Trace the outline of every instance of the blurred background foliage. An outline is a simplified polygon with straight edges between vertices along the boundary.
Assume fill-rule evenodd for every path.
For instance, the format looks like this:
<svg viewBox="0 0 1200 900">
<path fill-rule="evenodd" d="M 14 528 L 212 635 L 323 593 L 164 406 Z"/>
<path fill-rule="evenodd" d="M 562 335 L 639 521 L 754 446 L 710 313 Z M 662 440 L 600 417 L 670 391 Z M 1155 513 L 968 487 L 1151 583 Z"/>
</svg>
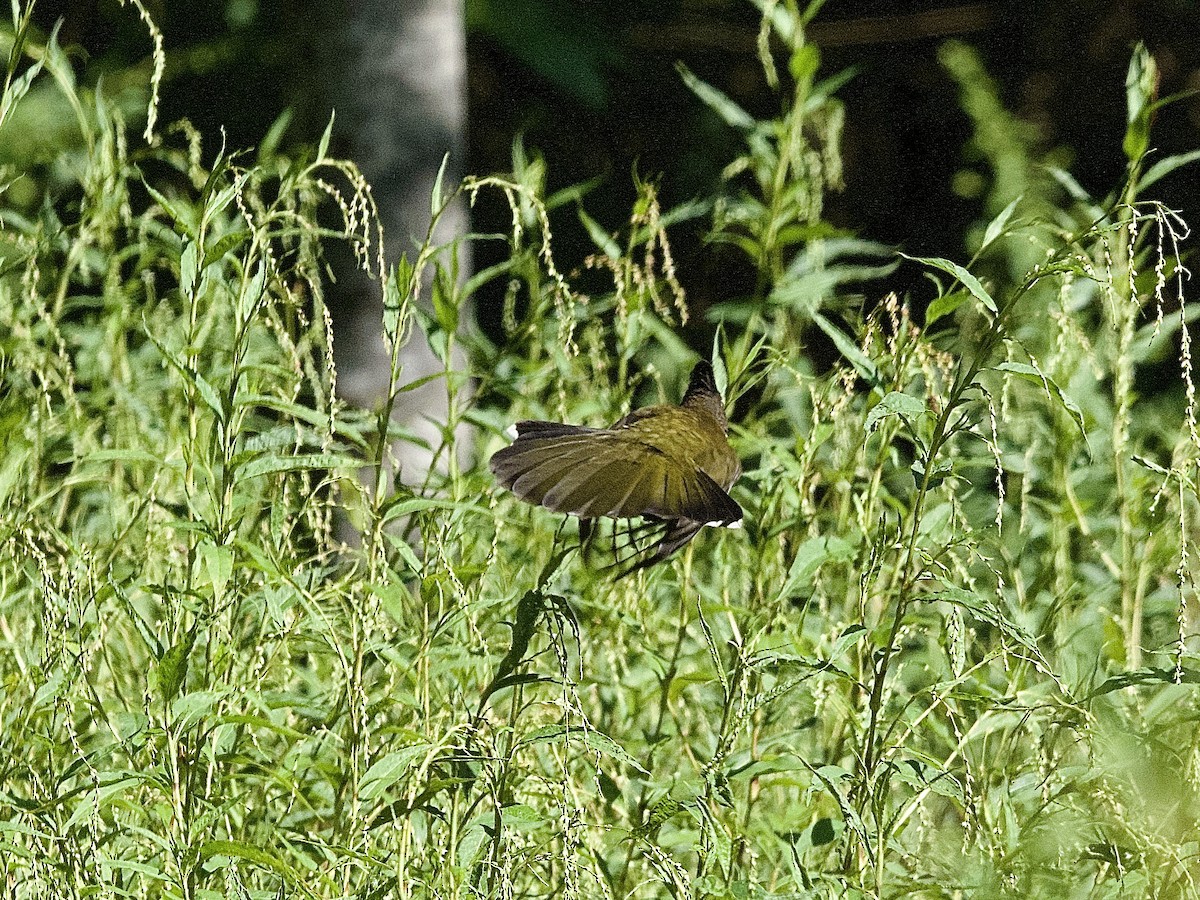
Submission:
<svg viewBox="0 0 1200 900">
<path fill-rule="evenodd" d="M 821 52 L 821 72 L 854 74 L 837 92 L 846 112 L 841 144 L 843 187 L 826 195 L 823 218 L 833 225 L 919 255 L 955 256 L 979 241 L 983 226 L 1018 193 L 1061 188 L 1022 184 L 1029 160 L 1067 167 L 1089 193 L 1100 198 L 1119 184 L 1126 161 L 1114 152 L 1125 130 L 1124 97 L 1093 87 L 1122 83 L 1134 41 L 1144 41 L 1161 69 L 1160 97 L 1200 88 L 1200 59 L 1194 52 L 1200 9 L 1195 0 L 1012 0 L 955 4 L 940 0 L 837 0 L 826 3 L 807 34 Z M 758 118 L 774 116 L 775 95 L 763 81 L 757 53 L 759 10 L 739 0 L 465 0 L 468 62 L 468 145 L 459 172 L 509 171 L 516 135 L 545 162 L 547 193 L 577 183 L 589 184 L 588 212 L 600 223 L 623 222 L 637 191 L 631 172 L 658 181 L 659 199 L 666 210 L 717 189 L 724 164 L 738 154 L 738 136 L 688 90 L 675 68 L 680 62 Z M 146 7 L 166 37 L 167 64 L 162 97 L 164 123 L 186 116 L 207 136 L 224 131 L 230 149 L 253 148 L 286 110 L 291 117 L 283 148 L 316 144 L 337 101 L 350 3 L 309 0 L 147 0 Z M 63 19 L 62 44 L 85 56 L 85 80 L 100 81 L 136 117 L 150 70 L 150 42 L 135 13 L 114 0 L 43 0 L 35 16 L 45 30 Z M 702 218 L 672 234 L 680 277 L 695 310 L 751 291 L 754 269 L 730 248 L 705 244 Z M 0 157 L 51 165 L 71 129 L 7 129 Z M 1191 148 L 1200 129 L 1200 97 L 1191 96 L 1155 125 L 1154 140 L 1162 157 Z M 557 252 L 569 267 L 578 266 L 593 246 L 570 204 L 553 220 Z M 1187 168 L 1163 180 L 1158 193 L 1168 205 L 1186 209 L 1200 206 L 1200 184 Z M 873 294 L 932 292 L 918 266 L 906 264 L 885 278 Z M 496 198 L 483 197 L 473 210 L 473 229 L 491 233 L 507 228 L 508 208 Z M 503 283 L 479 295 L 477 314 L 486 331 L 498 333 Z M 332 151 L 354 157 L 355 143 L 345 120 L 337 122 Z M 508 251 L 501 244 L 476 247 L 478 269 L 497 261 Z M 23 142 L 20 134 L 52 135 L 52 141 Z M 41 114 L 60 123 L 62 118 L 48 101 Z M 407 247 L 403 235 L 392 235 L 392 248 Z"/>
<path fill-rule="evenodd" d="M 469 172 L 508 171 L 467 180 L 479 242 L 471 279 L 428 247 L 383 280 L 391 346 L 420 327 L 445 376 L 444 474 L 431 465 L 416 491 L 386 482 L 388 442 L 410 440 L 390 418 L 418 383 L 392 361 L 390 402 L 377 414 L 332 402 L 324 298 L 316 204 L 338 182 L 349 240 L 376 248 L 361 178 L 327 159 L 320 134 L 342 88 L 348 6 L 147 3 L 168 44 L 158 149 L 138 143 L 152 42 L 131 4 L 38 6 L 44 30 L 68 14 L 61 39 L 81 66 L 47 65 L 52 77 L 104 83 L 104 92 L 48 89 L 21 102 L 1 150 L 11 171 L 8 276 L 0 302 L 3 447 L 0 559 L 4 674 L 0 757 L 14 853 L 0 853 L 0 883 L 70 884 L 89 897 L 97 859 L 118 868 L 129 893 L 194 897 L 220 883 L 237 896 L 274 896 L 277 875 L 327 896 L 384 896 L 387 886 L 426 878 L 430 895 L 510 895 L 561 873 L 577 896 L 603 883 L 611 896 L 680 896 L 763 897 L 784 877 L 829 896 L 888 895 L 1195 896 L 1198 746 L 1194 683 L 1197 435 L 1190 345 L 1174 286 L 1180 223 L 1139 189 L 1194 211 L 1195 171 L 1181 166 L 1157 181 L 1154 159 L 1195 160 L 1195 97 L 1175 105 L 1152 134 L 1159 153 L 1143 162 L 1152 99 L 1189 89 L 1194 5 L 831 4 L 764 70 L 753 4 L 470 4 Z M 515 417 L 609 422 L 640 396 L 676 397 L 688 355 L 675 324 L 708 356 L 706 307 L 727 324 L 713 352 L 745 414 L 735 416 L 747 526 L 644 580 L 617 583 L 563 563 L 558 519 L 515 504 L 478 465 L 456 466 L 456 424 L 471 421 L 483 459 Z M 354 564 L 333 536 L 339 502 L 365 539 Z M 453 357 L 459 341 L 469 350 L 474 400 Z M 362 141 L 341 114 L 332 152 Z M 883 266 L 888 243 L 925 259 Z M 200 142 L 167 124 L 186 114 L 207 139 Z M 463 327 L 470 301 L 493 342 Z M 1172 389 L 1146 391 L 1160 358 Z M 370 461 L 374 491 L 345 475 Z"/>
</svg>

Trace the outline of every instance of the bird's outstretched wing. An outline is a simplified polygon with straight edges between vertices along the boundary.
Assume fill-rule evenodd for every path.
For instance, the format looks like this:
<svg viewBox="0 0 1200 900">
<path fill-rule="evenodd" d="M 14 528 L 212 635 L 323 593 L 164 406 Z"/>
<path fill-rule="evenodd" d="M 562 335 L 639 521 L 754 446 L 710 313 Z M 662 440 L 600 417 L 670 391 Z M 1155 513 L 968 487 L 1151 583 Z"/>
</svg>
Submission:
<svg viewBox="0 0 1200 900">
<path fill-rule="evenodd" d="M 728 524 L 742 519 L 742 509 L 717 482 L 688 459 L 641 441 L 634 429 L 597 429 L 555 423 L 526 421 L 517 423 L 518 436 L 512 445 L 495 453 L 489 466 L 501 483 L 522 499 L 556 511 L 588 518 L 603 516 L 618 518 L 648 516 L 668 520 L 689 520 L 697 525 L 672 551 L 683 544 L 705 524 Z"/>
</svg>

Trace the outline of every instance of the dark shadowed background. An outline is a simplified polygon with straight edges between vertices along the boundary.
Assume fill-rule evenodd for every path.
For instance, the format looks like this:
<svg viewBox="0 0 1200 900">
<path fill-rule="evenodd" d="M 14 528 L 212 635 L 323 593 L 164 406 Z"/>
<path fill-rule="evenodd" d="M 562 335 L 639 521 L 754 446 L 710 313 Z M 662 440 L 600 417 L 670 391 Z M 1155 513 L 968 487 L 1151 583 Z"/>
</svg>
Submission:
<svg viewBox="0 0 1200 900">
<path fill-rule="evenodd" d="M 376 187 L 393 254 L 409 247 L 424 225 L 405 205 L 427 193 L 432 171 L 448 151 L 453 175 L 508 170 L 515 138 L 547 161 L 549 190 L 599 178 L 585 201 L 591 216 L 615 231 L 625 220 L 634 195 L 633 174 L 659 180 L 660 197 L 668 207 L 711 192 L 739 148 L 737 137 L 683 85 L 675 66 L 680 61 L 758 116 L 773 113 L 756 52 L 759 10 L 747 0 L 497 0 L 328 3 L 314 0 L 147 0 L 147 8 L 164 33 L 169 63 L 163 93 L 163 122 L 188 117 L 214 146 L 223 127 L 230 148 L 252 148 L 285 110 L 292 116 L 284 144 L 314 144 L 337 108 L 333 151 L 357 159 Z M 1007 109 L 1028 125 L 1017 134 L 1026 151 L 1069 170 L 1087 190 L 1102 196 L 1120 181 L 1125 108 L 1124 77 L 1134 41 L 1145 41 L 1162 69 L 1160 96 L 1200 89 L 1200 6 L 1193 0 L 1020 0 L 972 3 L 829 0 L 808 32 L 821 51 L 824 77 L 850 68 L 856 74 L 837 94 L 845 102 L 844 189 L 829 199 L 825 216 L 836 225 L 916 254 L 961 257 L 971 225 L 996 213 L 986 203 L 995 174 L 973 144 L 975 126 L 960 102 L 960 86 L 941 60 L 948 40 L 975 48 Z M 63 19 L 62 42 L 85 56 L 87 77 L 117 91 L 148 71 L 148 40 L 134 10 L 111 0 L 40 3 L 43 27 Z M 680 275 L 695 308 L 748 291 L 747 270 L 732 252 L 704 244 L 702 221 L 677 227 L 674 237 Z M 1160 116 L 1153 136 L 1161 156 L 1189 149 L 1200 131 L 1200 100 L 1192 96 Z M 591 247 L 569 207 L 554 221 L 557 253 L 573 268 Z M 1191 168 L 1180 169 L 1161 185 L 1163 199 L 1186 212 L 1200 208 L 1200 188 Z M 492 196 L 472 211 L 476 231 L 504 230 L 509 215 Z M 477 317 L 485 329 L 497 328 L 498 306 L 485 291 L 478 299 Z M 920 289 L 917 269 L 901 267 L 881 289 Z M 475 248 L 479 267 L 505 250 Z M 353 303 L 361 287 L 345 279 L 343 303 Z"/>
</svg>

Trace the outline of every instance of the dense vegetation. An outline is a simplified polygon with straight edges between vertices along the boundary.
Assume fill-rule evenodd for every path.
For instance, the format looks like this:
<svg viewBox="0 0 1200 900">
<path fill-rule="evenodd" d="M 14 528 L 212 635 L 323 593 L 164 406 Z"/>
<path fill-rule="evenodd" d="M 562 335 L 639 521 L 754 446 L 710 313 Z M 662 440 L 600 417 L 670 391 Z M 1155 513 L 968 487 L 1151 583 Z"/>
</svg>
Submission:
<svg viewBox="0 0 1200 900">
<path fill-rule="evenodd" d="M 967 46 L 943 48 L 993 172 L 992 214 L 969 260 L 921 259 L 937 289 L 931 303 L 874 295 L 863 284 L 897 262 L 894 252 L 826 224 L 822 196 L 840 182 L 838 76 L 822 80 L 801 9 L 769 4 L 761 43 L 764 78 L 779 93 L 779 118 L 758 121 L 685 70 L 680 75 L 745 141 L 721 196 L 667 211 L 648 182 L 622 228 L 592 220 L 577 189 L 546 195 L 544 164 L 517 146 L 512 173 L 439 186 L 432 208 L 492 191 L 511 204 L 512 223 L 503 263 L 461 278 L 458 245 L 429 246 L 387 271 L 368 184 L 319 145 L 307 160 L 278 155 L 278 127 L 250 154 L 217 149 L 183 122 L 130 134 L 124 110 L 102 92 L 76 89 L 68 56 L 14 9 L 0 137 L 56 127 L 74 136 L 52 161 L 6 172 L 0 218 L 0 884 L 10 897 L 486 897 L 1200 896 L 1195 564 L 1199 451 L 1182 217 L 1154 200 L 1155 182 L 1200 154 L 1156 159 L 1149 125 L 1161 114 L 1154 59 L 1137 48 L 1126 83 L 1095 87 L 1128 95 L 1127 178 L 1109 197 L 1090 197 L 1068 173 L 1032 157 Z M 621 581 L 578 553 L 574 526 L 495 489 L 484 462 L 519 417 L 606 424 L 638 404 L 676 397 L 695 357 L 678 335 L 690 311 L 670 257 L 670 228 L 700 220 L 753 264 L 758 282 L 747 296 L 709 310 L 712 358 L 733 407 L 745 529 L 705 532 L 671 563 Z M 393 349 L 392 394 L 379 410 L 351 409 L 337 398 L 322 252 L 342 240 L 385 286 L 384 330 Z M 417 438 L 389 423 L 412 389 L 397 352 L 408 341 L 427 341 L 443 364 L 449 414 L 426 472 L 404 464 Z M 574 208 L 597 248 L 578 274 L 556 263 L 550 215 Z M 506 285 L 503 341 L 489 340 L 470 320 L 472 294 L 495 281 Z M 819 371 L 804 350 L 815 339 L 835 348 L 838 364 Z"/>
</svg>

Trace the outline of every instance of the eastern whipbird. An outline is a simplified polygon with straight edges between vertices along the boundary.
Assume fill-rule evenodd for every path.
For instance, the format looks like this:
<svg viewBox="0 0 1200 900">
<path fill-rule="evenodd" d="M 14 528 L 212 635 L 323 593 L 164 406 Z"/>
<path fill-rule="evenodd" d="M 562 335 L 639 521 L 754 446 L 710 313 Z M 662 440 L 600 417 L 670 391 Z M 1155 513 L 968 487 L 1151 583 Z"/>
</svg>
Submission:
<svg viewBox="0 0 1200 900">
<path fill-rule="evenodd" d="M 710 364 L 702 361 L 694 367 L 681 403 L 657 405 L 634 410 L 607 429 L 537 421 L 518 421 L 516 441 L 494 454 L 488 465 L 498 481 L 524 501 L 582 518 L 581 533 L 589 533 L 592 518 L 626 519 L 640 517 L 663 525 L 662 535 L 646 556 L 620 576 L 663 561 L 689 541 L 706 525 L 729 526 L 742 520 L 743 510 L 727 493 L 741 472 L 740 461 L 727 439 L 728 425 L 723 402 Z"/>
</svg>

